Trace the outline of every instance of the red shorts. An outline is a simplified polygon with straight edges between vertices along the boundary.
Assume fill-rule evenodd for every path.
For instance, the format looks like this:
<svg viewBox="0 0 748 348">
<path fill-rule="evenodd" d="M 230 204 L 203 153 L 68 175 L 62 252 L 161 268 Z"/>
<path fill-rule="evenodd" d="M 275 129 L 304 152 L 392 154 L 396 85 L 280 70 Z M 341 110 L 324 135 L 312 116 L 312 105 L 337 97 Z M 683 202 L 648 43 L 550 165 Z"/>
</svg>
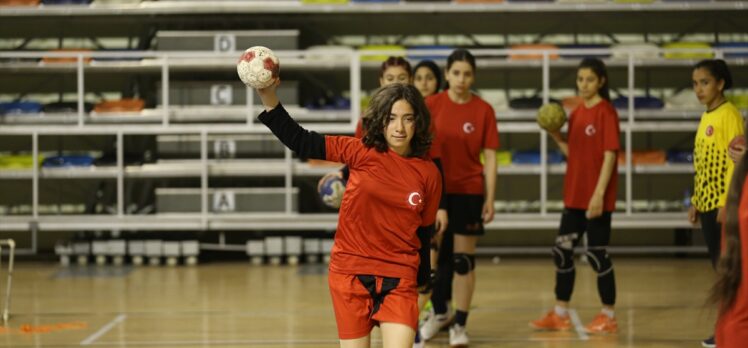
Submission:
<svg viewBox="0 0 748 348">
<path fill-rule="evenodd" d="M 353 339 L 367 336 L 374 326 L 382 322 L 389 323 L 400 323 L 417 330 L 418 320 L 417 294 L 415 281 L 402 278 L 389 278 L 377 276 L 360 276 L 337 273 L 330 271 L 328 277 L 329 287 L 335 313 L 339 337 L 341 339 Z M 391 288 L 382 299 L 381 303 L 373 297 L 370 291 L 376 291 L 377 296 L 382 293 L 383 287 L 386 291 Z M 364 284 L 365 280 L 369 285 L 369 290 Z"/>
</svg>

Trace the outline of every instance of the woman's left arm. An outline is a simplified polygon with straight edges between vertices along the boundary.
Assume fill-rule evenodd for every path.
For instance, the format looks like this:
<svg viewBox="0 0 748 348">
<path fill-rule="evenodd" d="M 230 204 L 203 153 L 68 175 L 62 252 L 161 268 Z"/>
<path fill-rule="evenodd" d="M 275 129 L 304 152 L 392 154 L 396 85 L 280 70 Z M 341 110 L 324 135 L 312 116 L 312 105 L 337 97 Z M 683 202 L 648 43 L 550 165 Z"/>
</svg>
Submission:
<svg viewBox="0 0 748 348">
<path fill-rule="evenodd" d="M 603 203 L 605 194 L 608 184 L 610 181 L 614 166 L 617 159 L 616 152 L 608 150 L 604 154 L 604 160 L 601 168 L 599 177 L 594 191 L 589 203 L 586 216 L 589 219 L 595 218 L 603 214 Z"/>
<path fill-rule="evenodd" d="M 492 221 L 494 217 L 494 204 L 497 175 L 496 150 L 495 149 L 483 148 L 484 160 L 485 195 L 484 205 L 482 211 L 483 222 L 488 223 Z"/>
</svg>

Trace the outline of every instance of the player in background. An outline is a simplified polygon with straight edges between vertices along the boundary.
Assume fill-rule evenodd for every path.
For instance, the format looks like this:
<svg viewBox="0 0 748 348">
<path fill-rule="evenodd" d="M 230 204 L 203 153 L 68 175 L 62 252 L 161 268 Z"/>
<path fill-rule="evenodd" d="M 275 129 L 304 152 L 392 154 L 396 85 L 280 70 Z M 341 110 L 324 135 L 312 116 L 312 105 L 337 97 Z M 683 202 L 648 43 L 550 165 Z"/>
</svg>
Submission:
<svg viewBox="0 0 748 348">
<path fill-rule="evenodd" d="M 556 271 L 555 293 L 556 301 L 554 308 L 541 318 L 529 323 L 532 328 L 543 330 L 567 330 L 571 328 L 569 305 L 575 281 L 574 249 L 586 232 L 588 240 L 587 256 L 590 264 L 597 275 L 597 287 L 603 308 L 585 328 L 588 333 L 617 333 L 617 322 L 615 316 L 616 285 L 613 265 L 606 250 L 611 236 L 611 215 L 615 208 L 617 184 L 617 153 L 619 149 L 619 120 L 616 110 L 610 102 L 608 74 L 604 62 L 595 58 L 585 58 L 580 64 L 577 71 L 576 85 L 578 94 L 584 101 L 570 115 L 566 140 L 559 130 L 549 133 L 567 158 L 567 167 L 563 189 L 564 205 L 558 235 L 552 250 Z"/>
<path fill-rule="evenodd" d="M 706 59 L 696 64 L 692 72 L 693 89 L 698 99 L 706 108 L 701 118 L 694 142 L 694 184 L 688 216 L 689 221 L 694 224 L 700 223 L 713 267 L 716 267 L 720 253 L 722 223 L 724 222 L 725 205 L 735 163 L 729 158 L 729 148 L 732 140 L 743 134 L 743 121 L 739 110 L 725 98 L 724 92 L 732 87 L 732 78 L 728 67 L 724 61 L 719 59 Z M 715 347 L 713 336 L 702 341 L 703 347 Z"/>
<path fill-rule="evenodd" d="M 468 314 L 475 286 L 475 249 L 478 238 L 484 234 L 483 224 L 494 220 L 494 197 L 496 181 L 496 150 L 499 144 L 495 113 L 491 106 L 471 91 L 475 78 L 476 64 L 474 56 L 467 50 L 459 49 L 452 52 L 447 60 L 445 78 L 448 84 L 447 90 L 427 98 L 426 103 L 429 108 L 440 140 L 446 192 L 446 204 L 449 222 L 439 250 L 438 275 L 432 296 L 432 309 L 420 329 L 421 335 L 426 341 L 451 322 L 448 305 L 449 289 L 453 289 L 455 308 L 454 322 L 449 329 L 450 345 L 464 346 L 470 344 L 466 329 Z M 485 156 L 485 165 L 480 163 L 480 153 Z"/>
</svg>

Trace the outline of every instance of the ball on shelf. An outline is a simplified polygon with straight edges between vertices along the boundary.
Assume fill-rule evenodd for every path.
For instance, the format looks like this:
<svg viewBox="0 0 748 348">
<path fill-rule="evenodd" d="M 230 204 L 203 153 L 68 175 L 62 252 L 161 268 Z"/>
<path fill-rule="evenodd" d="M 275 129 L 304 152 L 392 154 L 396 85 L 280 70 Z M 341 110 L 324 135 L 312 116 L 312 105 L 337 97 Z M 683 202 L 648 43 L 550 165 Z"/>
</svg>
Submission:
<svg viewBox="0 0 748 348">
<path fill-rule="evenodd" d="M 565 111 L 561 105 L 557 103 L 549 103 L 542 106 L 538 111 L 537 118 L 537 122 L 539 126 L 547 131 L 553 132 L 559 130 L 565 123 L 567 119 Z"/>
<path fill-rule="evenodd" d="M 337 209 L 340 207 L 345 189 L 346 182 L 337 175 L 327 175 L 319 186 L 319 196 L 324 204 L 331 208 Z"/>
<path fill-rule="evenodd" d="M 279 60 L 269 48 L 261 46 L 255 46 L 245 50 L 237 65 L 237 72 L 243 83 L 253 88 L 259 89 L 266 88 L 276 81 L 279 75 Z"/>
</svg>

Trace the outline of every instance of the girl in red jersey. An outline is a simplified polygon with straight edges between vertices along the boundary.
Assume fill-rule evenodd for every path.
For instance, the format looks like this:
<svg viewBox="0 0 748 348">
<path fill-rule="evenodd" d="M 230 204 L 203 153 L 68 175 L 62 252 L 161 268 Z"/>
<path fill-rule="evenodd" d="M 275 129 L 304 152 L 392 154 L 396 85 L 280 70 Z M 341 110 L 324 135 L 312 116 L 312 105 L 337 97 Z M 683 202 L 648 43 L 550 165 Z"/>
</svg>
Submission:
<svg viewBox="0 0 748 348">
<path fill-rule="evenodd" d="M 585 100 L 570 115 L 566 141 L 558 130 L 550 134 L 567 158 L 567 169 L 564 181 L 564 209 L 556 242 L 552 250 L 556 267 L 556 306 L 542 318 L 529 324 L 533 328 L 547 330 L 568 330 L 571 326 L 568 310 L 575 279 L 574 250 L 583 234 L 587 233 L 589 246 L 586 254 L 592 267 L 598 273 L 597 284 L 603 307 L 601 312 L 585 328 L 588 333 L 617 333 L 617 324 L 614 312 L 616 290 L 613 266 L 606 250 L 611 235 L 611 215 L 615 207 L 617 183 L 617 152 L 619 148 L 619 120 L 616 110 L 610 102 L 607 71 L 603 62 L 595 58 L 585 58 L 578 67 L 576 84 L 579 96 Z"/>
<path fill-rule="evenodd" d="M 380 326 L 385 347 L 409 347 L 413 345 L 418 322 L 417 285 L 425 285 L 430 278 L 429 244 L 441 195 L 441 178 L 437 167 L 427 154 L 431 145 L 430 116 L 418 90 L 409 85 L 393 84 L 382 88 L 375 93 L 363 118 L 365 134 L 362 139 L 343 136 L 324 136 L 305 130 L 294 121 L 279 102 L 276 92 L 278 82 L 258 92 L 266 110 L 258 117 L 283 143 L 303 158 L 315 158 L 345 163 L 349 166 L 350 176 L 340 210 L 338 225 L 330 262 L 328 281 L 336 318 L 341 347 L 370 347 L 370 331 L 376 325 Z"/>
<path fill-rule="evenodd" d="M 449 223 L 440 248 L 438 275 L 432 298 L 433 310 L 421 326 L 420 333 L 422 338 L 428 340 L 450 322 L 447 305 L 449 289 L 453 287 L 456 310 L 453 324 L 450 328 L 450 345 L 466 346 L 469 342 L 465 327 L 475 284 L 475 248 L 478 237 L 484 233 L 483 224 L 492 221 L 494 213 L 494 197 L 496 178 L 496 160 L 495 152 L 499 145 L 494 108 L 470 91 L 475 79 L 475 57 L 467 50 L 459 49 L 452 52 L 448 58 L 445 77 L 449 87 L 446 91 L 427 98 L 426 102 L 431 112 L 442 147 L 441 151 L 447 197 L 446 201 Z M 481 164 L 479 158 L 482 152 L 485 158 L 485 166 Z"/>
<path fill-rule="evenodd" d="M 720 348 L 743 348 L 748 340 L 748 190 L 746 176 L 748 172 L 748 160 L 744 151 L 736 164 L 728 193 L 725 221 L 723 230 L 725 243 L 723 251 L 718 264 L 718 278 L 711 292 L 710 300 L 719 305 L 719 315 L 715 332 L 716 346 Z M 743 135 L 748 134 L 747 128 Z"/>
<path fill-rule="evenodd" d="M 441 87 L 441 83 L 442 79 L 440 70 L 436 63 L 430 60 L 422 60 L 413 68 L 413 84 L 421 93 L 424 98 L 438 93 Z"/>
</svg>

